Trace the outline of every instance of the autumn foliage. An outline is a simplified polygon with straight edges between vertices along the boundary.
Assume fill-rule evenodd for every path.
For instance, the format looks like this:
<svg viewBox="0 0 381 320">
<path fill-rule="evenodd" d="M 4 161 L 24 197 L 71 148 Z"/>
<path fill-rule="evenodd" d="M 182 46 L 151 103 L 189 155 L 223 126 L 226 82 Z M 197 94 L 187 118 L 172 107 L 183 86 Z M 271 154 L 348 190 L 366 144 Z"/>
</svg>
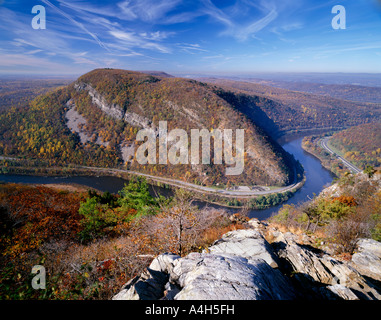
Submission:
<svg viewBox="0 0 381 320">
<path fill-rule="evenodd" d="M 381 166 L 381 123 L 372 123 L 368 124 L 365 124 L 350 128 L 336 133 L 332 136 L 331 141 L 332 146 L 339 150 L 348 161 L 352 162 L 360 168 L 364 169 L 368 166 L 378 167 Z"/>
<path fill-rule="evenodd" d="M 184 255 L 191 251 L 199 251 L 209 245 L 225 232 L 242 226 L 231 222 L 225 214 L 219 210 L 201 210 L 191 205 L 191 199 L 178 197 L 172 200 L 152 197 L 148 192 L 146 181 L 138 179 L 129 183 L 118 195 L 88 191 L 71 191 L 56 189 L 46 186 L 31 186 L 12 184 L 0 184 L 0 247 L 1 251 L 0 264 L 0 299 L 108 299 L 119 290 L 126 281 L 140 273 L 149 264 L 156 255 L 165 252 L 174 252 Z M 31 289 L 32 267 L 37 264 L 44 265 L 47 273 L 47 290 Z"/>
<path fill-rule="evenodd" d="M 344 176 L 339 179 L 336 186 L 339 190 L 339 195 L 326 195 L 322 194 L 310 201 L 297 206 L 292 205 L 284 205 L 277 215 L 273 216 L 271 220 L 289 228 L 299 229 L 303 232 L 308 232 L 318 234 L 325 242 L 333 244 L 336 252 L 352 254 L 356 247 L 357 241 L 361 238 L 372 238 L 377 241 L 381 241 L 381 194 L 378 188 L 378 181 L 371 180 L 366 175 L 358 176 L 349 174 Z"/>
<path fill-rule="evenodd" d="M 60 193 L 50 188 L 41 186 L 31 187 L 13 184 L 9 185 L 0 185 L 0 201 L 3 211 L 1 218 L 3 227 L 7 227 L 13 231 L 12 235 L 1 237 L 1 246 L 6 249 L 2 253 L 11 257 L 29 252 L 37 248 L 45 241 L 54 239 L 67 240 L 71 240 L 75 239 L 80 229 L 78 210 L 80 201 L 84 198 L 84 194 L 79 194 L 62 192 Z"/>
</svg>

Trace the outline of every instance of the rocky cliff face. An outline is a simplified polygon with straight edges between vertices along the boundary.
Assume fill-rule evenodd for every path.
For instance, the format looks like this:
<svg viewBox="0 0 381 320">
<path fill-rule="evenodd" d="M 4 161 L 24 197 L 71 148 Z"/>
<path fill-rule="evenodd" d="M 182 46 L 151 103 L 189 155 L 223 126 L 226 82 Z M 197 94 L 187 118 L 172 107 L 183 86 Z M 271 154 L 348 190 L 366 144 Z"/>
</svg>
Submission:
<svg viewBox="0 0 381 320">
<path fill-rule="evenodd" d="M 89 95 L 92 99 L 92 102 L 104 112 L 108 115 L 115 119 L 119 120 L 123 120 L 128 123 L 134 126 L 141 128 L 152 128 L 152 121 L 142 116 L 132 112 L 125 111 L 122 107 L 117 104 L 108 103 L 104 97 L 94 89 L 91 85 L 82 82 L 78 82 L 74 84 L 74 88 L 78 91 L 87 91 Z"/>
<path fill-rule="evenodd" d="M 289 232 L 283 233 L 272 226 L 254 219 L 249 221 L 251 228 L 229 232 L 202 253 L 192 253 L 182 258 L 173 254 L 165 253 L 155 258 L 145 272 L 128 282 L 117 295 L 113 296 L 113 300 L 153 300 L 158 299 L 173 300 L 302 300 L 309 299 L 332 300 L 381 300 L 381 243 L 368 239 L 361 240 L 351 261 L 340 261 L 324 251 L 313 248 L 310 244 L 315 240 L 306 235 L 298 236 Z M 265 240 L 265 234 L 273 239 L 271 244 Z"/>
</svg>

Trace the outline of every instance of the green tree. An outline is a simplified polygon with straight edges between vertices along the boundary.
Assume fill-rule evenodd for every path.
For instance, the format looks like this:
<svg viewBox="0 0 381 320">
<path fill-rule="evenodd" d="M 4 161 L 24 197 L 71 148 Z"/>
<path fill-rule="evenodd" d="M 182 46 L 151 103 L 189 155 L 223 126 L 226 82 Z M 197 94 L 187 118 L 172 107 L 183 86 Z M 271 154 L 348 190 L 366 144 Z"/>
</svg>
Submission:
<svg viewBox="0 0 381 320">
<path fill-rule="evenodd" d="M 122 208 L 129 209 L 131 208 L 137 210 L 137 215 L 141 216 L 149 214 L 154 214 L 159 207 L 158 202 L 150 193 L 148 184 L 145 178 L 138 177 L 133 179 L 127 184 L 125 184 L 124 188 L 119 192 L 120 198 L 118 199 L 118 203 Z"/>
<path fill-rule="evenodd" d="M 106 212 L 108 208 L 107 204 L 99 204 L 96 197 L 86 198 L 86 201 L 81 203 L 78 213 L 83 217 L 81 221 L 81 225 L 83 229 L 79 232 L 79 236 L 82 242 L 87 242 L 98 237 L 103 235 L 106 227 L 109 227 L 114 224 L 116 224 L 112 222 L 112 219 L 108 218 Z"/>
<path fill-rule="evenodd" d="M 373 166 L 368 165 L 364 171 L 364 173 L 366 173 L 367 174 L 369 178 L 373 177 L 373 176 L 375 172 L 374 168 L 373 167 Z"/>
</svg>

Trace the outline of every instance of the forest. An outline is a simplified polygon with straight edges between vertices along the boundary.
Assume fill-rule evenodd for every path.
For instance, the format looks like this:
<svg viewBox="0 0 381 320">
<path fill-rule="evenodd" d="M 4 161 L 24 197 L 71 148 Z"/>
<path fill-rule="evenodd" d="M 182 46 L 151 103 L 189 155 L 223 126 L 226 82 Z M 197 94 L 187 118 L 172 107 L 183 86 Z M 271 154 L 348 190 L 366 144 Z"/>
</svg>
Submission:
<svg viewBox="0 0 381 320">
<path fill-rule="evenodd" d="M 64 88 L 53 91 L 46 95 L 39 96 L 26 107 L 12 107 L 5 111 L 0 113 L 0 155 L 9 156 L 24 157 L 30 159 L 34 159 L 45 160 L 50 166 L 59 165 L 75 164 L 107 166 L 118 163 L 118 157 L 115 151 L 99 148 L 93 144 L 89 144 L 84 147 L 80 146 L 77 136 L 71 133 L 65 124 L 65 110 L 64 105 L 70 96 L 69 92 Z"/>
<path fill-rule="evenodd" d="M 330 144 L 344 156 L 344 158 L 351 162 L 363 170 L 368 166 L 376 168 L 381 166 L 381 123 L 370 123 L 349 128 L 349 129 L 335 133 L 330 140 Z"/>
<path fill-rule="evenodd" d="M 167 199 L 150 195 L 148 185 L 144 179 L 131 180 L 118 194 L 103 193 L 83 188 L 65 188 L 61 186 L 52 187 L 41 185 L 29 186 L 13 184 L 0 184 L 0 299 L 14 300 L 37 299 L 76 299 L 110 299 L 122 285 L 149 265 L 153 257 L 163 252 L 173 252 L 183 256 L 192 251 L 201 251 L 226 232 L 244 227 L 241 223 L 231 221 L 224 211 L 205 208 L 201 210 L 194 206 L 190 194 L 180 190 L 171 198 Z M 45 265 L 47 279 L 46 290 L 34 290 L 30 285 L 32 277 L 31 270 L 34 265 Z M 242 221 L 247 221 L 243 216 Z"/>
</svg>

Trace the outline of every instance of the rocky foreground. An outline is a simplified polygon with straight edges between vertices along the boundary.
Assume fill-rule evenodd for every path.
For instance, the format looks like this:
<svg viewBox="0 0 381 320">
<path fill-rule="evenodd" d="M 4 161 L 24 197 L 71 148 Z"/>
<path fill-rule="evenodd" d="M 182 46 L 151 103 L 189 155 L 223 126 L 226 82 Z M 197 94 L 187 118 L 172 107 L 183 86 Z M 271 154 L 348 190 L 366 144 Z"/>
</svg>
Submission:
<svg viewBox="0 0 381 320">
<path fill-rule="evenodd" d="M 381 243 L 370 239 L 360 239 L 356 252 L 349 261 L 340 259 L 330 254 L 328 246 L 318 250 L 310 245 L 317 239 L 304 234 L 298 235 L 288 232 L 282 232 L 272 225 L 253 219 L 249 221 L 250 228 L 229 232 L 202 253 L 192 253 L 182 258 L 177 255 L 166 253 L 156 257 L 143 273 L 126 283 L 118 294 L 112 300 L 291 300 L 321 299 L 326 300 L 381 300 Z M 265 238 L 271 239 L 271 245 Z"/>
</svg>

